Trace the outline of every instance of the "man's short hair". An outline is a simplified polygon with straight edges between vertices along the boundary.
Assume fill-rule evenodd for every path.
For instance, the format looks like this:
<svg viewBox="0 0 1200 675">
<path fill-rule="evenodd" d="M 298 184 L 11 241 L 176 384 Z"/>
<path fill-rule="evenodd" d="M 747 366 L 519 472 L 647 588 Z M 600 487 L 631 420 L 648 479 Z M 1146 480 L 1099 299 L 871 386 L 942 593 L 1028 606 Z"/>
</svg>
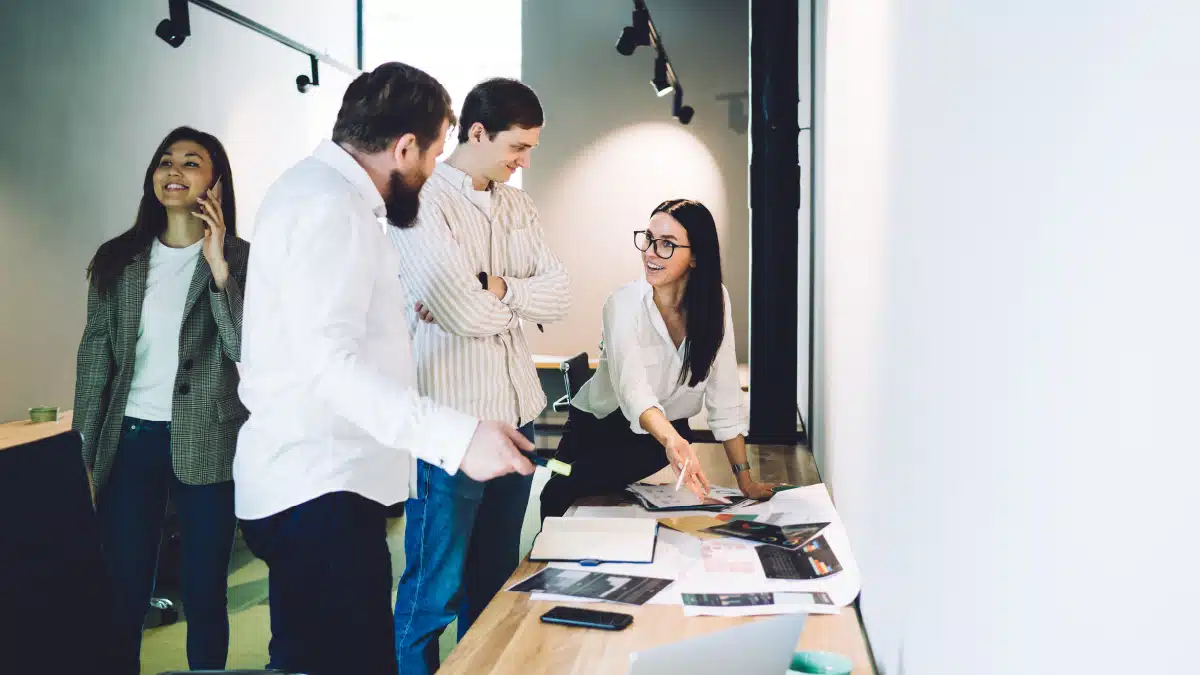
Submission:
<svg viewBox="0 0 1200 675">
<path fill-rule="evenodd" d="M 428 148 L 441 133 L 443 122 L 447 120 L 453 125 L 455 117 L 448 91 L 433 77 L 421 70 L 399 62 L 390 62 L 381 65 L 371 72 L 361 74 L 348 86 L 333 129 L 332 140 L 337 143 L 346 143 L 363 152 L 372 153 L 384 151 L 398 138 L 409 133 L 415 134 L 422 152 Z"/>
<path fill-rule="evenodd" d="M 528 129 L 541 127 L 544 123 L 543 109 L 535 92 L 528 86 L 516 80 L 507 78 L 493 78 L 476 85 L 465 98 L 462 110 L 458 141 L 463 144 L 467 141 L 469 128 L 476 122 L 481 123 L 488 134 L 489 139 L 494 139 L 496 134 L 514 127 Z"/>
</svg>

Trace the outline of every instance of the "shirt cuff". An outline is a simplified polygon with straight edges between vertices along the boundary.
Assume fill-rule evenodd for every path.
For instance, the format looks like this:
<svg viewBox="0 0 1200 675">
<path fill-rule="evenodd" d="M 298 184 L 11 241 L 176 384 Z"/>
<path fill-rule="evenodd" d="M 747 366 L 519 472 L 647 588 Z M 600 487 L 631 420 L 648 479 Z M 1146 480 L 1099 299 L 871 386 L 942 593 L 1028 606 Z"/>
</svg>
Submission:
<svg viewBox="0 0 1200 675">
<path fill-rule="evenodd" d="M 630 427 L 633 432 L 637 434 L 649 434 L 649 431 L 642 427 L 640 421 L 640 415 L 651 408 L 655 408 L 662 412 L 664 416 L 666 415 L 664 407 L 657 402 L 651 400 L 644 403 L 640 403 L 631 407 L 631 409 L 639 411 L 634 418 L 630 420 Z"/>
<path fill-rule="evenodd" d="M 454 475 L 460 468 L 468 447 L 480 422 L 475 418 L 448 408 L 441 408 L 430 415 L 429 419 L 424 422 L 426 429 L 423 440 L 426 452 L 416 454 L 422 459 L 443 469 L 447 474 Z"/>
<path fill-rule="evenodd" d="M 506 305 L 518 312 L 528 304 L 528 289 L 526 285 L 529 281 L 525 279 L 516 279 L 503 276 L 506 286 L 506 292 L 501 301 Z"/>
<path fill-rule="evenodd" d="M 712 426 L 711 431 L 716 442 L 724 442 L 735 438 L 740 435 L 744 436 L 748 435 L 748 426 L 744 424 L 740 424 L 732 427 L 720 427 Z"/>
</svg>

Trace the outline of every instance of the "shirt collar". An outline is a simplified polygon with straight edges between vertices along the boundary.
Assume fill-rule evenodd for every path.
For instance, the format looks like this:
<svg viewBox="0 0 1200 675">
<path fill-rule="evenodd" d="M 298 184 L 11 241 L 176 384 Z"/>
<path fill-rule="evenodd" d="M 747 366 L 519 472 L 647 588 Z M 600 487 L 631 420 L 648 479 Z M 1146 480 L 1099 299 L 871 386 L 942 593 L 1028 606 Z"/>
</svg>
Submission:
<svg viewBox="0 0 1200 675">
<path fill-rule="evenodd" d="M 671 349 L 677 351 L 671 338 L 662 315 L 654 301 L 653 296 L 653 287 L 643 278 L 638 281 L 641 288 L 643 308 L 649 317 L 652 325 L 659 336 Z"/>
<path fill-rule="evenodd" d="M 374 215 L 379 218 L 386 216 L 386 206 L 382 197 L 367 171 L 343 148 L 330 140 L 324 139 L 313 152 L 314 157 L 332 168 L 342 175 L 358 192 L 371 209 Z"/>
<path fill-rule="evenodd" d="M 473 193 L 478 192 L 474 189 L 472 178 L 466 173 L 457 168 L 452 166 L 445 162 L 438 162 L 434 171 L 452 185 L 457 188 L 464 194 L 470 197 Z M 487 189 L 490 191 L 495 184 L 490 181 Z"/>
</svg>

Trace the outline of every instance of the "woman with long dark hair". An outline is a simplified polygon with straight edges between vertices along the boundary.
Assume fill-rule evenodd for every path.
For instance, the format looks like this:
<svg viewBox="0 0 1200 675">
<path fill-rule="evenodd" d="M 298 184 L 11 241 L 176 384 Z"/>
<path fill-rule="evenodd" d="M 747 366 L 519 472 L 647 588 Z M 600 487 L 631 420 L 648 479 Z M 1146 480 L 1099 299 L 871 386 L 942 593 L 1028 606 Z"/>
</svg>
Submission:
<svg viewBox="0 0 1200 675">
<path fill-rule="evenodd" d="M 187 655 L 192 669 L 223 669 L 228 653 L 227 576 L 235 525 L 231 468 L 238 430 L 248 415 L 237 396 L 244 286 L 249 245 L 237 237 L 234 186 L 227 153 L 215 136 L 182 126 L 164 137 L 146 169 L 138 214 L 132 228 L 101 246 L 90 263 L 86 327 L 78 351 L 74 427 L 81 434 L 114 595 L 112 627 L 122 674 L 139 672 L 142 627 L 154 586 L 157 557 L 168 498 L 174 499 L 180 522 L 182 553 L 182 599 L 187 621 Z"/>
<path fill-rule="evenodd" d="M 687 420 L 707 407 L 709 424 L 716 440 L 722 442 L 743 494 L 754 499 L 770 499 L 777 484 L 759 483 L 751 477 L 744 443 L 747 421 L 737 369 L 729 296 L 722 283 L 720 252 L 714 219 L 708 209 L 697 201 L 676 199 L 663 202 L 653 210 L 646 229 L 635 232 L 635 245 L 642 253 L 645 278 L 626 285 L 611 294 L 604 305 L 602 354 L 597 372 L 571 399 L 570 416 L 556 457 L 574 465 L 570 476 L 553 475 L 541 494 L 541 516 L 560 516 L 580 497 L 615 492 L 670 465 L 683 472 L 684 484 L 699 497 L 706 496 L 710 485 L 690 444 L 692 436 Z"/>
</svg>

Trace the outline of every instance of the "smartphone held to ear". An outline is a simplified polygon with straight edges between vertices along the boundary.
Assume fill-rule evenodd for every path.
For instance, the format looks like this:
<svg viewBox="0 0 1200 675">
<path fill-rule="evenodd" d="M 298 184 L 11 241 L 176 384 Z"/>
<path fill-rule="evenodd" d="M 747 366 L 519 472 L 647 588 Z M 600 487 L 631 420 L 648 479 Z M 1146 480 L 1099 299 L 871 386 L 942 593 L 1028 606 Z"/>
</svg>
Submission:
<svg viewBox="0 0 1200 675">
<path fill-rule="evenodd" d="M 625 629 L 633 622 L 633 616 L 626 614 L 561 606 L 553 608 L 541 616 L 541 622 L 571 626 L 616 631 Z"/>
</svg>

